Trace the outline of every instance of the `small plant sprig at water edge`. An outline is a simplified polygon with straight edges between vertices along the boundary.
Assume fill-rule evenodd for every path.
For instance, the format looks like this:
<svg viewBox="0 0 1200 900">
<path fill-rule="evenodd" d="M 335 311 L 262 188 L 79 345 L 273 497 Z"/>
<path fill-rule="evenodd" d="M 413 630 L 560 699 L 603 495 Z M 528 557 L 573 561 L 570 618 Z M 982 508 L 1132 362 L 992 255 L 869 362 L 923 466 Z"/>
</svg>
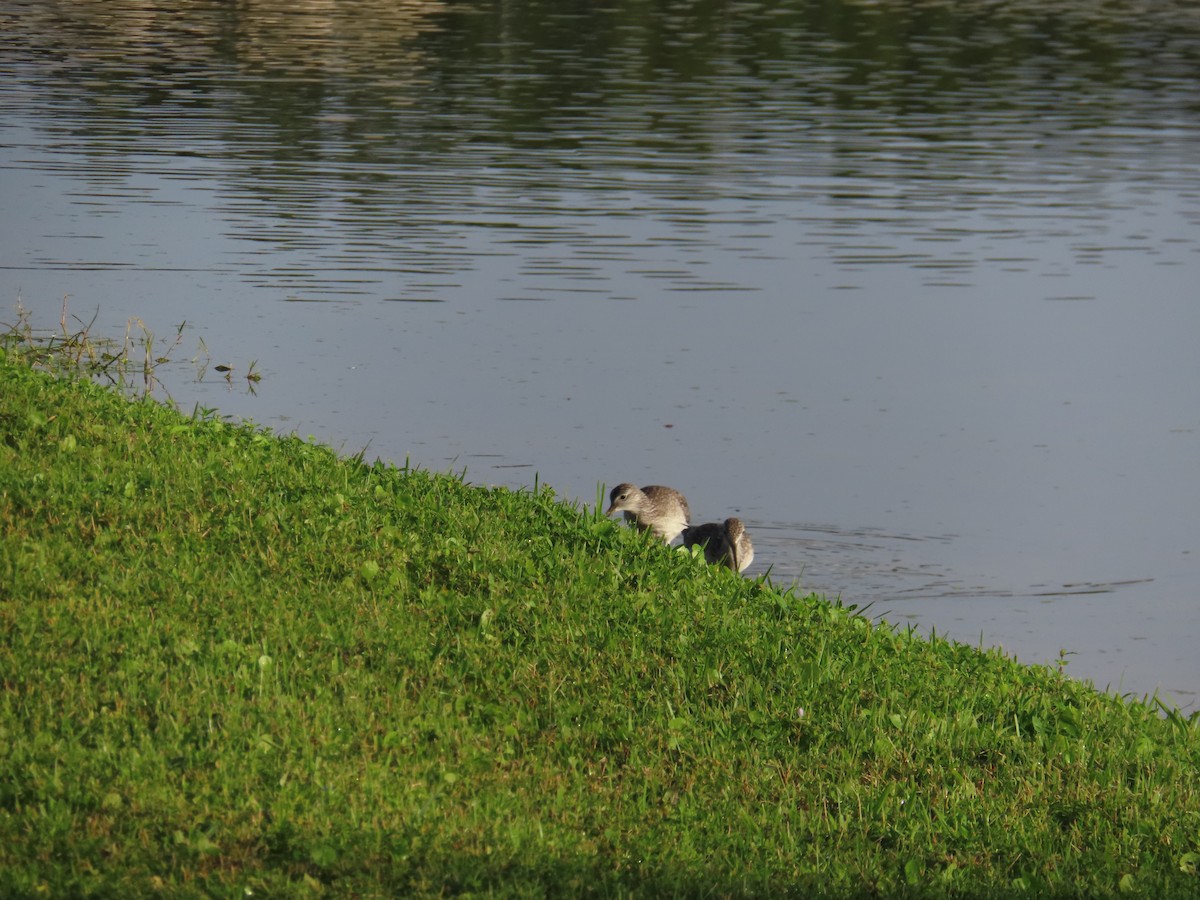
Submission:
<svg viewBox="0 0 1200 900">
<path fill-rule="evenodd" d="M 461 477 L 343 456 L 310 442 L 120 394 L 4 343 L 0 358 L 0 896 L 602 896 L 1195 897 L 1200 889 L 1200 726 L 1147 700 L 1109 696 L 1053 670 L 875 622 L 840 604 L 738 576 L 559 498 L 542 484 L 524 492 L 471 486 Z"/>
<path fill-rule="evenodd" d="M 173 362 L 172 357 L 182 344 L 186 321 L 177 326 L 171 339 L 163 343 L 140 318 L 132 318 L 127 322 L 123 339 L 119 340 L 96 334 L 94 330 L 98 312 L 86 321 L 68 312 L 69 296 L 64 296 L 57 329 L 38 328 L 33 325 L 31 311 L 18 299 L 13 323 L 0 322 L 0 347 L 24 360 L 30 366 L 59 375 L 84 377 L 122 390 L 133 395 L 152 396 L 163 386 L 158 373 L 160 367 Z M 195 370 L 196 381 L 202 381 L 212 362 L 206 344 L 201 337 L 197 351 L 190 361 Z M 263 377 L 252 360 L 242 377 L 251 394 Z M 236 368 L 225 363 L 211 366 L 232 386 Z"/>
</svg>

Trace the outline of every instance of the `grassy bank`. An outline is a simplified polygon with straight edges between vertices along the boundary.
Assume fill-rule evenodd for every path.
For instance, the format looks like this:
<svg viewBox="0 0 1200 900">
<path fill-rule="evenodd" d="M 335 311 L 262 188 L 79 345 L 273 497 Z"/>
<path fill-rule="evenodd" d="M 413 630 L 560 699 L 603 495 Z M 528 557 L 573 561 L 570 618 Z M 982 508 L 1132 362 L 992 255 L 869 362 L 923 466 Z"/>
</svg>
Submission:
<svg viewBox="0 0 1200 900">
<path fill-rule="evenodd" d="M 474 489 L 455 478 L 338 458 L 328 450 L 32 371 L 10 355 L 0 367 L 0 896 L 547 894 L 925 896 L 1195 896 L 1200 890 L 1200 728 L 1179 716 L 1099 694 L 1052 671 L 879 627 L 823 599 L 786 594 L 692 559 L 540 492 Z"/>
</svg>

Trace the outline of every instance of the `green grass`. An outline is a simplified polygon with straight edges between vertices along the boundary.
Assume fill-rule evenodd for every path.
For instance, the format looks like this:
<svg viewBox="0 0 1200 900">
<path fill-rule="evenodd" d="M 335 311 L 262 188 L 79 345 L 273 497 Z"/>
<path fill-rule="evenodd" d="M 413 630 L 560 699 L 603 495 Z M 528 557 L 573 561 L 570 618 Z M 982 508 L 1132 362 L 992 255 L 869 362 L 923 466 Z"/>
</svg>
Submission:
<svg viewBox="0 0 1200 900">
<path fill-rule="evenodd" d="M 1177 713 L 1099 693 L 1052 670 L 878 625 L 835 603 L 782 591 L 700 562 L 540 490 L 525 492 L 470 487 L 459 478 L 338 457 L 328 449 L 36 371 L 10 346 L 0 372 L 0 896 L 633 895 L 724 896 L 1197 896 L 1200 892 L 1200 726 Z"/>
</svg>

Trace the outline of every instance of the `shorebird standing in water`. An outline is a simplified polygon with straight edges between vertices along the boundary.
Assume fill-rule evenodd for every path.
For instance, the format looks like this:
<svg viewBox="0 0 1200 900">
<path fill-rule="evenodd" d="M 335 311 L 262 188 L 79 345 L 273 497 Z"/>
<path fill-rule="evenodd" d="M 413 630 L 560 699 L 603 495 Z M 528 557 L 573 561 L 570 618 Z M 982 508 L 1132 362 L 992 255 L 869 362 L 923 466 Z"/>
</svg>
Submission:
<svg viewBox="0 0 1200 900">
<path fill-rule="evenodd" d="M 610 491 L 610 505 L 605 516 L 621 510 L 626 521 L 635 523 L 640 530 L 651 530 L 668 544 L 687 528 L 690 513 L 687 501 L 680 492 L 666 486 L 652 485 L 641 488 L 629 483 L 621 483 Z"/>
<path fill-rule="evenodd" d="M 688 527 L 683 530 L 683 544 L 685 548 L 701 545 L 707 563 L 726 565 L 733 570 L 740 573 L 752 563 L 754 555 L 753 547 L 743 524 L 739 518 L 731 517 L 720 523 L 712 522 L 693 527 Z"/>
</svg>

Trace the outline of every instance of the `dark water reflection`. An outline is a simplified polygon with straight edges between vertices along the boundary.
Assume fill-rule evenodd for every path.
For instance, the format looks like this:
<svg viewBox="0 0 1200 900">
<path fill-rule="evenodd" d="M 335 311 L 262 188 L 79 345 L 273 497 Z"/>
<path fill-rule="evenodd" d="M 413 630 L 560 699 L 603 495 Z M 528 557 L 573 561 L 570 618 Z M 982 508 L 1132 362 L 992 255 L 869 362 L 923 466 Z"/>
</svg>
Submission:
<svg viewBox="0 0 1200 900">
<path fill-rule="evenodd" d="M 667 481 L 684 489 L 704 518 L 739 511 L 762 545 L 753 567 L 967 640 L 999 644 L 1034 662 L 1074 651 L 1072 672 L 1124 691 L 1166 690 L 1187 705 L 1200 683 L 1197 544 L 1200 292 L 1200 9 L 1187 2 L 704 3 L 264 2 L 0 2 L 0 180 L 7 212 L 0 224 L 2 290 L 54 321 L 63 293 L 114 329 L 136 314 L 163 332 L 186 318 L 216 352 L 258 361 L 267 376 L 256 399 L 225 392 L 222 382 L 173 385 L 173 395 L 344 445 L 508 485 L 542 481 L 590 502 L 598 481 Z"/>
</svg>

